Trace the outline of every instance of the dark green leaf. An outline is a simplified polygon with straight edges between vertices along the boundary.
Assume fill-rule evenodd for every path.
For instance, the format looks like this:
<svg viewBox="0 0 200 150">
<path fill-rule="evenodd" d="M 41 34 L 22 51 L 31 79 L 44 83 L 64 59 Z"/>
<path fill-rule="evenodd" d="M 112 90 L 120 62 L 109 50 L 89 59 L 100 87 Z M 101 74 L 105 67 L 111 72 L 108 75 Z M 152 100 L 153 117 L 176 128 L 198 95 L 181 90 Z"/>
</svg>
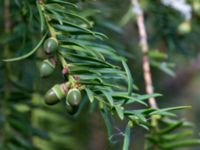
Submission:
<svg viewBox="0 0 200 150">
<path fill-rule="evenodd" d="M 40 41 L 36 46 L 34 49 L 33 49 L 28 53 L 22 56 L 15 58 L 5 59 L 2 61 L 8 62 L 12 62 L 22 60 L 29 57 L 30 56 L 35 53 L 42 44 L 44 40 L 45 39 L 47 34 L 45 34 Z"/>
<path fill-rule="evenodd" d="M 129 148 L 130 140 L 131 128 L 131 124 L 130 126 L 131 122 L 129 122 L 126 126 L 125 132 L 124 135 L 123 150 L 128 150 Z"/>
</svg>

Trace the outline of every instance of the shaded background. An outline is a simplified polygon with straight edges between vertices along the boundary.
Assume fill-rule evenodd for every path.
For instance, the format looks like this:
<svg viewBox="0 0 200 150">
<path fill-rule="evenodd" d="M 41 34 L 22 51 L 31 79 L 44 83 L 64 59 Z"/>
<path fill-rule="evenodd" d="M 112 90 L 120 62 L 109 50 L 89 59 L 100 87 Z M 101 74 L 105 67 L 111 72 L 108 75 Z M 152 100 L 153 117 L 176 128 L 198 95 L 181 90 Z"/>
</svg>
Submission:
<svg viewBox="0 0 200 150">
<path fill-rule="evenodd" d="M 76 117 L 72 117 L 67 114 L 62 103 L 51 107 L 45 105 L 43 101 L 43 94 L 53 85 L 62 81 L 63 79 L 59 72 L 59 67 L 52 77 L 43 80 L 39 76 L 38 67 L 41 62 L 43 55 L 39 49 L 37 54 L 25 60 L 19 62 L 6 64 L 0 62 L 0 150 L 7 141 L 9 149 L 34 149 L 34 147 L 38 147 L 43 150 L 103 150 L 120 149 L 122 141 L 121 128 L 123 124 L 116 126 L 115 145 L 109 144 L 103 121 L 98 111 L 87 104 Z M 200 0 L 187 0 L 187 6 L 191 9 L 190 13 L 191 17 L 185 17 L 187 12 L 183 6 L 183 11 L 178 10 L 171 5 L 167 6 L 161 0 L 148 1 L 142 0 L 141 4 L 145 14 L 145 20 L 148 36 L 150 50 L 153 52 L 149 54 L 151 59 L 152 69 L 152 74 L 155 88 L 155 92 L 164 94 L 161 98 L 158 98 L 158 103 L 160 107 L 167 107 L 183 105 L 191 105 L 192 109 L 179 112 L 179 116 L 195 123 L 194 129 L 198 136 L 200 129 L 200 120 L 198 116 L 200 113 L 199 109 L 200 105 L 200 94 L 199 90 L 200 84 L 200 57 L 199 48 L 200 44 L 199 40 L 200 32 Z M 95 22 L 95 30 L 105 33 L 110 38 L 106 42 L 117 50 L 119 54 L 128 58 L 128 62 L 136 85 L 139 93 L 144 93 L 144 82 L 143 78 L 141 54 L 138 43 L 138 33 L 135 21 L 134 11 L 131 5 L 130 1 L 112 0 L 105 0 L 77 2 L 82 9 L 93 9 L 95 14 L 89 18 Z M 0 17 L 0 38 L 1 58 L 8 58 L 28 52 L 30 47 L 33 47 L 37 41 L 38 31 L 37 18 L 34 18 L 32 22 L 29 20 L 32 15 L 26 2 L 21 3 L 17 1 L 11 1 L 10 10 L 11 28 L 9 32 L 4 29 L 5 23 L 4 3 L 0 0 L 0 11 L 4 16 Z M 144 131 L 140 129 L 133 129 L 132 136 L 131 149 L 136 150 L 143 150 Z M 200 146 L 192 149 L 200 150 Z M 8 81 L 8 76 L 13 80 Z M 6 50 L 8 45 L 10 51 Z M 33 13 L 36 13 L 33 6 Z M 117 119 L 112 122 L 117 123 Z M 191 147 L 186 150 L 192 150 Z M 96 9 L 100 10 L 100 14 L 97 10 Z"/>
</svg>

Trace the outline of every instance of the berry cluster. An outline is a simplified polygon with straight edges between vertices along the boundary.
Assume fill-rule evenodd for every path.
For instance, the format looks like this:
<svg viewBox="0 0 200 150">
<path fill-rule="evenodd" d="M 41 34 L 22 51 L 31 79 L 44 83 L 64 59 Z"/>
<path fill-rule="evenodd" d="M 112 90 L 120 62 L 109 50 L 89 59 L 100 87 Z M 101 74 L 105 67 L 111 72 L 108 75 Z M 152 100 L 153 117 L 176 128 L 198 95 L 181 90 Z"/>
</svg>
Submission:
<svg viewBox="0 0 200 150">
<path fill-rule="evenodd" d="M 76 86 L 70 82 L 66 82 L 68 83 L 58 84 L 54 85 L 51 89 L 46 92 L 44 99 L 45 99 L 45 103 L 49 105 L 53 105 L 59 103 L 61 100 L 65 98 L 66 99 L 65 102 L 67 111 L 71 114 L 73 114 L 77 112 L 79 104 L 80 104 L 82 98 L 81 93 L 77 86 Z M 49 37 L 44 43 L 44 44 L 43 48 L 45 53 L 50 56 L 50 58 L 43 61 L 40 67 L 40 76 L 44 78 L 50 76 L 53 72 L 55 68 L 56 64 L 55 58 L 54 60 L 53 57 L 58 49 L 59 45 L 57 39 L 52 37 Z M 67 67 L 63 67 L 63 69 L 62 73 L 65 75 L 68 71 L 66 72 Z M 76 79 L 74 76 L 73 78 L 76 80 Z"/>
</svg>

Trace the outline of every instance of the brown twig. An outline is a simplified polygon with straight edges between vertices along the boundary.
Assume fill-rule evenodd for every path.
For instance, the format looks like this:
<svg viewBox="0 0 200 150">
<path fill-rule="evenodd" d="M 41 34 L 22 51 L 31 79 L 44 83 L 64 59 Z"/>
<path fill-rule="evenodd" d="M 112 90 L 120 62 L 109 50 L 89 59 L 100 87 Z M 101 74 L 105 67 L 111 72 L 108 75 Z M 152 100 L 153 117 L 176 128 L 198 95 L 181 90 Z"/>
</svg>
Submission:
<svg viewBox="0 0 200 150">
<path fill-rule="evenodd" d="M 133 7 L 133 9 L 136 15 L 136 21 L 138 28 L 139 32 L 140 44 L 141 50 L 143 54 L 143 73 L 145 82 L 146 92 L 148 94 L 153 94 L 154 92 L 153 86 L 151 73 L 150 66 L 149 58 L 147 54 L 149 50 L 148 46 L 148 42 L 147 39 L 148 39 L 144 22 L 144 17 L 142 9 L 141 10 L 140 5 L 138 1 L 139 0 L 131 0 Z M 157 108 L 157 104 L 155 98 L 149 98 L 149 104 L 151 108 Z"/>
<path fill-rule="evenodd" d="M 5 91 L 4 94 L 2 102 L 2 113 L 4 117 L 3 130 L 2 148 L 6 150 L 7 150 L 7 144 L 6 142 L 9 137 L 9 130 L 8 115 L 9 111 L 8 110 L 8 102 L 10 95 L 10 85 L 9 76 L 8 76 L 10 73 L 10 65 L 7 63 L 5 63 L 5 67 L 4 76 L 5 77 L 4 90 Z M 4 30 L 5 34 L 9 35 L 10 33 L 11 26 L 10 9 L 10 0 L 4 0 L 4 15 L 3 13 L 4 21 Z M 5 57 L 9 57 L 9 44 L 5 44 L 4 47 L 4 55 Z"/>
</svg>

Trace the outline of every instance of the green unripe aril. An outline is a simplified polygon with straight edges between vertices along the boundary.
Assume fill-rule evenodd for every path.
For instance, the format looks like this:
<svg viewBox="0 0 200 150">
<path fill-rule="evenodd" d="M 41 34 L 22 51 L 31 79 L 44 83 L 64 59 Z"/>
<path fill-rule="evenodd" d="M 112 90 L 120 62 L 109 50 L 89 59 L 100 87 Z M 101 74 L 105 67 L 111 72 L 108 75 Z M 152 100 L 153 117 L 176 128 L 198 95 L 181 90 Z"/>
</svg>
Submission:
<svg viewBox="0 0 200 150">
<path fill-rule="evenodd" d="M 50 62 L 50 61 L 46 59 L 46 60 L 43 61 L 40 67 L 40 76 L 43 77 L 47 77 L 52 74 L 55 68 L 55 65 Z"/>
<path fill-rule="evenodd" d="M 52 37 L 50 38 L 49 38 L 45 41 L 43 46 L 45 53 L 50 54 L 54 53 L 58 48 L 58 42 L 56 38 Z"/>
<path fill-rule="evenodd" d="M 72 88 L 74 89 L 70 89 L 67 95 L 66 100 L 71 106 L 78 106 L 79 105 L 82 98 L 81 93 L 77 88 Z"/>
<path fill-rule="evenodd" d="M 45 103 L 49 105 L 53 105 L 58 103 L 59 101 L 65 97 L 65 91 L 62 90 L 61 85 L 57 84 L 55 85 L 48 91 L 47 92 L 45 95 L 44 100 L 45 98 Z"/>
<path fill-rule="evenodd" d="M 66 100 L 66 109 L 69 114 L 72 115 L 76 113 L 78 109 L 78 106 L 71 106 Z"/>
</svg>

